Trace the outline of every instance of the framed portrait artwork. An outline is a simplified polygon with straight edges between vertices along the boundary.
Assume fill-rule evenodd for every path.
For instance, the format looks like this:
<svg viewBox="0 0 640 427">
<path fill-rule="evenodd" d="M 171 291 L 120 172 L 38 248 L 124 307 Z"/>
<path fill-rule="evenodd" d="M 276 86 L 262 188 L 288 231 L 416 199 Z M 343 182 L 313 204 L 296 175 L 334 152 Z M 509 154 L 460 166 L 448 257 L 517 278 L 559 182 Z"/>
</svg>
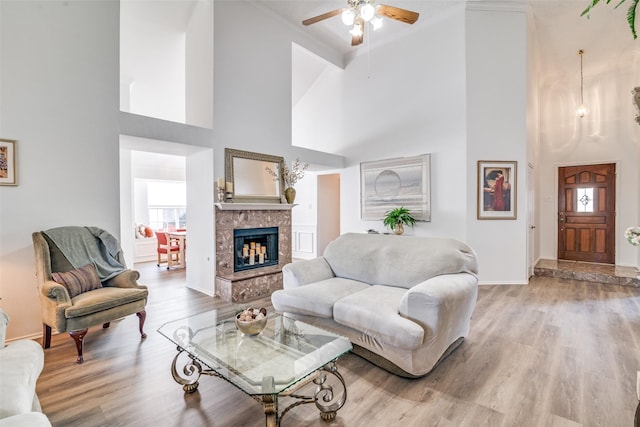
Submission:
<svg viewBox="0 0 640 427">
<path fill-rule="evenodd" d="M 419 221 L 430 221 L 430 154 L 425 154 L 417 156 L 360 163 L 361 199 L 361 218 L 365 220 L 382 220 L 388 210 L 400 207 L 404 207 L 410 210 L 415 219 Z"/>
<path fill-rule="evenodd" d="M 516 183 L 517 173 L 517 161 L 486 161 L 482 160 L 478 162 L 478 181 L 477 218 L 482 220 L 489 219 L 517 219 L 517 208 L 516 204 L 517 196 L 517 187 Z"/>
<path fill-rule="evenodd" d="M 0 139 L 0 185 L 17 185 L 17 168 L 16 145 L 18 143 L 14 140 L 4 139 Z"/>
</svg>

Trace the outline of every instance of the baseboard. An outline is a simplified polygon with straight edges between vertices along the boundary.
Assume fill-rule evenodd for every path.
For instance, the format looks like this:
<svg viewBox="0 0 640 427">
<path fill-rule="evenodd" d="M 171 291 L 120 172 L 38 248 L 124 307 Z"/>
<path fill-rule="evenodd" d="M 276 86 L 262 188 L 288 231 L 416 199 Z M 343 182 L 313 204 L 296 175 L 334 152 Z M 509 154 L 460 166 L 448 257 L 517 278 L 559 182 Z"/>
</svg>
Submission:
<svg viewBox="0 0 640 427">
<path fill-rule="evenodd" d="M 527 285 L 530 283 L 527 281 L 479 281 L 478 285 Z"/>
<path fill-rule="evenodd" d="M 35 334 L 26 335 L 19 337 L 15 337 L 10 339 L 6 339 L 6 344 L 9 344 L 16 341 L 25 340 L 32 340 L 41 341 L 42 339 L 42 333 L 33 333 Z M 58 333 L 52 331 L 52 335 Z"/>
</svg>

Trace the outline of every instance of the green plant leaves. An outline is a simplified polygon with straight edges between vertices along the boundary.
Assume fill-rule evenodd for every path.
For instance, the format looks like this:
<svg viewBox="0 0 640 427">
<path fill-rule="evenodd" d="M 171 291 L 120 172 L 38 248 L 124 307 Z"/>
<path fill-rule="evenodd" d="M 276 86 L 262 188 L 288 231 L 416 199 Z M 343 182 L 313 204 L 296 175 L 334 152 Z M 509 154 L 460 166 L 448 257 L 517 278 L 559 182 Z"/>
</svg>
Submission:
<svg viewBox="0 0 640 427">
<path fill-rule="evenodd" d="M 640 0 L 630 0 L 631 4 L 627 12 L 626 18 L 634 39 L 637 39 L 637 33 L 635 27 L 636 11 L 638 4 Z M 586 9 L 584 9 L 580 15 L 581 17 L 586 15 L 589 19 L 589 14 L 593 8 L 601 1 L 599 0 L 592 0 Z M 614 8 L 617 8 L 627 0 L 620 0 Z M 605 0 L 605 4 L 609 4 L 612 0 Z"/>
<path fill-rule="evenodd" d="M 627 14 L 627 21 L 631 29 L 633 36 L 634 39 L 637 39 L 637 33 L 635 27 L 636 10 L 639 2 L 640 0 L 631 0 L 632 3 L 629 8 Z"/>
<path fill-rule="evenodd" d="M 416 221 L 416 220 L 410 212 L 410 210 L 404 207 L 399 207 L 386 212 L 386 214 L 383 220 L 383 224 L 393 230 L 400 223 L 413 227 Z"/>
</svg>

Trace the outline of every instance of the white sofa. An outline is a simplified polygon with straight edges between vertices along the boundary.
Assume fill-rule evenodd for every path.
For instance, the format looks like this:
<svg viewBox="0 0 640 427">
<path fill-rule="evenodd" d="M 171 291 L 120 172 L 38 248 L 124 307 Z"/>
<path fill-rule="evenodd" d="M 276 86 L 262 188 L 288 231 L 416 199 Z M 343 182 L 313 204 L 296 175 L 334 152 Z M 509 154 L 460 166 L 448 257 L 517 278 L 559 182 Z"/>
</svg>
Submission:
<svg viewBox="0 0 640 427">
<path fill-rule="evenodd" d="M 468 334 L 471 316 L 477 300 L 477 259 L 474 251 L 464 243 L 454 239 L 406 236 L 349 233 L 343 235 L 328 245 L 322 257 L 287 264 L 283 269 L 283 289 L 273 293 L 271 298 L 274 309 L 289 316 L 348 337 L 354 346 L 353 352 L 398 375 L 413 378 L 425 375 L 461 343 Z"/>
<path fill-rule="evenodd" d="M 44 353 L 42 348 L 37 342 L 30 340 L 18 340 L 5 347 L 6 329 L 9 319 L 6 313 L 0 309 L 0 427 L 51 427 L 49 420 L 41 411 L 40 403 L 36 394 L 36 382 L 44 366 Z"/>
</svg>

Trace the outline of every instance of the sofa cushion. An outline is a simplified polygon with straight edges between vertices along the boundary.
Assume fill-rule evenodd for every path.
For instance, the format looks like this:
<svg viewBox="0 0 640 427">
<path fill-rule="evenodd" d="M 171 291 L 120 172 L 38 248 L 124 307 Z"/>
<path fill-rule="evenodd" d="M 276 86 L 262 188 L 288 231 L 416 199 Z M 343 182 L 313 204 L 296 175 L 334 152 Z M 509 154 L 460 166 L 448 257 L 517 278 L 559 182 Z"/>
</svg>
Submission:
<svg viewBox="0 0 640 427">
<path fill-rule="evenodd" d="M 398 314 L 398 307 L 406 289 L 394 287 L 375 285 L 342 298 L 334 304 L 333 317 L 336 322 L 354 329 L 377 340 L 403 349 L 412 350 L 417 348 L 423 343 L 424 331 L 420 325 Z"/>
<path fill-rule="evenodd" d="M 42 348 L 37 342 L 29 340 L 18 340 L 0 350 L 0 418 L 4 418 L 19 414 L 30 413 L 34 408 L 34 402 L 36 383 L 44 365 L 44 353 Z"/>
<path fill-rule="evenodd" d="M 71 299 L 78 295 L 85 292 L 101 288 L 102 285 L 94 265 L 92 264 L 88 264 L 78 269 L 74 269 L 64 272 L 53 272 L 52 277 L 54 281 L 65 286 Z"/>
<path fill-rule="evenodd" d="M 342 298 L 354 293 L 370 287 L 368 284 L 352 280 L 341 278 L 332 278 L 291 289 L 279 290 L 273 293 L 271 297 L 272 303 L 275 309 L 280 312 L 294 313 L 305 315 L 311 315 L 326 318 L 331 318 L 333 314 L 334 303 Z"/>
</svg>

